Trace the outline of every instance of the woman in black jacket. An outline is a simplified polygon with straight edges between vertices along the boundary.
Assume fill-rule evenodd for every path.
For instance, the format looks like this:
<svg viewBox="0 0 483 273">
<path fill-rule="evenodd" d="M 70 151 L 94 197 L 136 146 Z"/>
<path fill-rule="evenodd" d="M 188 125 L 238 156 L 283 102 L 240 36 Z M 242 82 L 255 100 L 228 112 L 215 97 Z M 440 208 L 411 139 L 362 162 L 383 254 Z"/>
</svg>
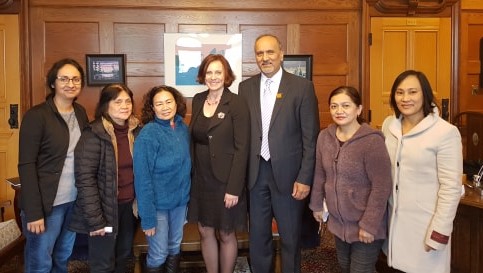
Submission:
<svg viewBox="0 0 483 273">
<path fill-rule="evenodd" d="M 85 108 L 74 102 L 84 86 L 84 72 L 79 63 L 72 59 L 63 59 L 53 64 L 47 75 L 47 87 L 51 90 L 45 102 L 33 107 L 24 115 L 19 134 L 19 158 L 18 169 L 22 185 L 21 196 L 21 214 L 23 226 L 23 232 L 26 239 L 24 272 L 67 272 L 67 263 L 72 251 L 75 239 L 75 233 L 69 231 L 66 224 L 70 216 L 73 203 L 76 198 L 76 189 L 74 183 L 74 149 L 80 137 L 82 128 L 88 124 L 88 120 Z"/>
<path fill-rule="evenodd" d="M 75 173 L 78 196 L 74 208 L 73 217 L 70 227 L 73 231 L 89 234 L 89 264 L 91 272 L 126 272 L 126 264 L 130 257 L 136 222 L 132 207 L 135 198 L 132 153 L 134 138 L 137 133 L 139 121 L 133 116 L 133 92 L 123 84 L 109 84 L 102 89 L 95 113 L 95 119 L 88 128 L 84 130 L 75 151 Z"/>
<path fill-rule="evenodd" d="M 234 82 L 235 76 L 228 62 L 221 54 L 209 54 L 200 65 L 197 81 L 206 85 L 208 90 L 195 95 L 192 103 L 193 107 L 191 123 L 193 173 L 188 218 L 190 222 L 197 223 L 201 239 L 202 253 L 208 273 L 220 272 L 225 273 L 234 271 L 238 249 L 237 245 L 236 231 L 242 231 L 247 229 L 247 204 L 245 178 L 249 147 L 250 123 L 247 104 L 227 88 Z"/>
</svg>

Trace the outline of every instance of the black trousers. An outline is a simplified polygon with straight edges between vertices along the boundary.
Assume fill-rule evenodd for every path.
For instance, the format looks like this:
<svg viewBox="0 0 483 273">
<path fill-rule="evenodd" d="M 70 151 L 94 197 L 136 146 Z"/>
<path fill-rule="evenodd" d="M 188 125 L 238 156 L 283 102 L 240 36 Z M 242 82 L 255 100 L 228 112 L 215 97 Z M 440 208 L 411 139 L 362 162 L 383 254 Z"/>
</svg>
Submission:
<svg viewBox="0 0 483 273">
<path fill-rule="evenodd" d="M 117 234 L 107 232 L 105 236 L 89 236 L 88 242 L 89 256 L 89 262 L 90 272 L 110 272 L 123 273 L 127 272 L 126 267 L 132 256 L 132 245 L 137 221 L 133 214 L 131 202 L 118 205 L 118 227 Z"/>
<path fill-rule="evenodd" d="M 275 217 L 281 241 L 282 272 L 287 273 L 300 273 L 301 267 L 301 250 L 300 246 L 302 217 L 305 201 L 294 199 L 290 193 L 283 193 L 279 192 L 274 180 L 271 164 L 263 160 L 260 160 L 259 174 L 255 185 L 250 191 L 250 262 L 253 273 L 268 273 L 273 272 L 273 259 L 272 218 Z"/>
</svg>

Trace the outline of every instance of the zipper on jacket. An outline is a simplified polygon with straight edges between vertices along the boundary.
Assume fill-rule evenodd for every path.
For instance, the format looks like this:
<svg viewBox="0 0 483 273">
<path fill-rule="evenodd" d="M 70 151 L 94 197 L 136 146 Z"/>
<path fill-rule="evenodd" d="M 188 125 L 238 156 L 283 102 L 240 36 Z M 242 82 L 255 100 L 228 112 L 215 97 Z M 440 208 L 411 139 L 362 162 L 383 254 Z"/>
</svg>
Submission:
<svg viewBox="0 0 483 273">
<path fill-rule="evenodd" d="M 345 226 L 343 217 L 341 216 L 339 203 L 338 192 L 338 159 L 340 152 L 340 148 L 341 150 L 340 144 L 338 144 L 338 149 L 334 159 L 335 176 L 334 187 L 335 192 L 337 197 L 336 196 L 337 203 L 336 201 L 337 207 L 337 211 L 338 215 L 343 227 Z M 346 233 L 344 229 L 343 232 L 343 241 L 346 241 Z"/>
</svg>

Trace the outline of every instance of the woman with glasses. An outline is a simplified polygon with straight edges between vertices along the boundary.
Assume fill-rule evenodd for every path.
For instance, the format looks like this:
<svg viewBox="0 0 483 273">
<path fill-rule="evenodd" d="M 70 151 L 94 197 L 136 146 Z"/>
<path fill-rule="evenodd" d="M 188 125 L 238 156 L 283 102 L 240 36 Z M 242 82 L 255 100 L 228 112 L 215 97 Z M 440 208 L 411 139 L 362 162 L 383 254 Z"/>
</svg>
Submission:
<svg viewBox="0 0 483 273">
<path fill-rule="evenodd" d="M 334 234 L 338 260 L 342 273 L 375 273 L 375 265 L 385 238 L 387 229 L 386 209 L 391 187 L 391 167 L 388 153 L 385 146 L 382 133 L 363 123 L 360 115 L 362 111 L 361 98 L 358 91 L 354 88 L 349 86 L 341 86 L 332 91 L 329 96 L 329 109 L 334 123 L 320 132 L 317 142 L 315 172 L 310 204 L 315 219 L 322 223 L 323 219 L 323 202 L 325 198 L 329 214 L 328 228 Z"/>
<path fill-rule="evenodd" d="M 88 243 L 89 251 L 89 266 L 91 272 L 116 272 L 121 273 L 128 272 L 127 265 L 130 258 L 136 223 L 132 208 L 135 196 L 132 154 L 134 139 L 139 130 L 138 121 L 133 115 L 133 93 L 125 84 L 108 84 L 101 90 L 100 97 L 95 112 L 95 120 L 84 130 L 75 150 L 75 174 L 78 196 L 74 207 L 71 225 L 71 229 L 76 232 L 89 234 Z"/>
<path fill-rule="evenodd" d="M 33 107 L 24 115 L 20 130 L 18 171 L 22 185 L 21 198 L 21 215 L 24 234 L 26 238 L 24 265 L 25 272 L 67 272 L 67 263 L 72 251 L 76 232 L 68 231 L 67 226 L 77 194 L 74 175 L 74 149 L 81 135 L 81 131 L 88 123 L 88 119 L 85 109 L 75 101 L 84 85 L 84 71 L 79 63 L 71 59 L 63 59 L 53 64 L 47 75 L 47 87 L 51 90 L 45 102 Z"/>
</svg>

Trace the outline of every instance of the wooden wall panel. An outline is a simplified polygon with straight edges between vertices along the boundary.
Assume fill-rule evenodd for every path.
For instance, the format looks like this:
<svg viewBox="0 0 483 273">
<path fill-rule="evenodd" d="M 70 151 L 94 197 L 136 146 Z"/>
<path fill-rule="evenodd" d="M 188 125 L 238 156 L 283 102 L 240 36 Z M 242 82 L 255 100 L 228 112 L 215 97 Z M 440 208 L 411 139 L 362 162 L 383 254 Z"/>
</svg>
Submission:
<svg viewBox="0 0 483 273">
<path fill-rule="evenodd" d="M 332 9 L 336 1 L 326 0 L 311 1 L 311 9 L 300 9 L 301 5 L 308 5 L 310 1 L 304 1 L 285 3 L 283 8 L 266 10 L 261 7 L 266 3 L 281 5 L 280 1 L 271 0 L 257 1 L 257 5 L 234 8 L 228 3 L 212 8 L 213 0 L 204 9 L 194 9 L 199 3 L 185 2 L 167 7 L 169 1 L 157 4 L 147 0 L 125 2 L 100 1 L 104 5 L 88 0 L 74 5 L 75 0 L 67 2 L 54 0 L 50 1 L 32 0 L 30 4 L 29 17 L 29 42 L 31 46 L 29 53 L 31 57 L 30 70 L 32 99 L 23 111 L 32 105 L 42 102 L 45 97 L 44 77 L 52 62 L 64 57 L 73 57 L 84 65 L 85 53 L 101 53 L 105 54 L 118 53 L 126 54 L 127 83 L 135 94 L 136 113 L 140 112 L 142 96 L 150 87 L 164 83 L 164 57 L 163 34 L 176 32 L 185 33 L 241 33 L 243 37 L 243 64 L 242 75 L 236 75 L 244 79 L 259 73 L 255 60 L 253 48 L 255 38 L 262 34 L 269 33 L 276 35 L 281 40 L 285 54 L 314 54 L 314 81 L 318 97 L 327 97 L 329 91 L 341 84 L 360 85 L 360 47 L 360 6 L 359 1 L 352 0 L 340 5 L 338 9 Z M 78 101 L 85 106 L 92 118 L 100 87 L 86 87 L 80 96 Z M 322 118 L 324 128 L 331 120 Z M 155 8 L 145 9 L 154 4 Z M 338 79 L 326 81 L 332 77 Z M 188 98 L 188 106 L 192 101 Z"/>
<path fill-rule="evenodd" d="M 46 74 L 52 65 L 54 63 L 60 59 L 68 57 L 77 60 L 83 65 L 86 53 L 100 53 L 100 45 L 99 24 L 95 22 L 67 22 L 59 21 L 57 22 L 45 22 L 45 46 L 45 57 L 43 70 Z M 83 103 L 92 115 L 94 111 L 98 96 L 93 96 L 91 91 L 88 96 L 84 95 L 78 101 Z M 51 91 L 45 88 L 40 88 L 39 91 L 43 90 L 43 94 L 38 94 L 37 98 L 45 99 L 45 95 Z M 41 78 L 41 82 L 45 87 L 45 75 Z"/>
<path fill-rule="evenodd" d="M 164 61 L 164 41 L 163 36 L 165 32 L 165 28 L 164 24 L 148 24 L 144 23 L 140 24 L 132 23 L 114 23 L 114 52 L 118 54 L 126 54 L 127 62 L 130 63 L 159 63 Z"/>
<path fill-rule="evenodd" d="M 319 114 L 321 121 L 321 126 L 324 127 L 332 122 L 329 111 L 327 102 L 330 92 L 336 87 L 342 85 L 353 85 L 359 88 L 359 79 L 357 75 L 352 75 L 351 71 L 358 71 L 360 64 L 359 62 L 360 58 L 358 48 L 360 44 L 360 38 L 357 13 L 347 13 L 327 18 L 323 18 L 324 22 L 320 24 L 301 24 L 299 27 L 299 43 L 298 47 L 301 54 L 312 54 L 314 59 L 313 72 L 313 79 L 319 101 Z"/>
<path fill-rule="evenodd" d="M 60 57 L 64 57 L 67 55 L 75 55 L 72 57 L 76 57 L 82 52 L 87 52 L 98 53 L 100 48 L 99 41 L 99 23 L 69 22 L 63 22 L 45 22 L 45 49 L 49 53 L 45 56 L 51 58 L 55 62 Z M 48 62 L 51 60 L 47 60 L 47 65 L 51 65 L 54 62 Z"/>
<path fill-rule="evenodd" d="M 178 32 L 181 33 L 220 33 L 218 34 L 228 33 L 228 25 L 222 25 L 224 24 L 216 25 L 205 25 L 185 24 L 179 24 L 178 27 Z"/>
<path fill-rule="evenodd" d="M 240 24 L 240 32 L 242 35 L 242 48 L 243 52 L 242 54 L 244 63 L 256 64 L 256 61 L 254 51 L 254 44 L 257 37 L 263 34 L 269 33 L 274 35 L 278 37 L 282 44 L 282 48 L 285 54 L 288 54 L 287 47 L 287 25 L 264 25 L 244 24 Z M 251 69 L 247 70 L 243 69 L 244 76 L 248 77 L 253 75 L 259 72 L 259 71 Z"/>
<path fill-rule="evenodd" d="M 464 10 L 468 10 L 472 9 L 477 10 L 481 10 L 483 7 L 483 2 L 480 0 L 461 0 L 461 8 Z"/>
</svg>

